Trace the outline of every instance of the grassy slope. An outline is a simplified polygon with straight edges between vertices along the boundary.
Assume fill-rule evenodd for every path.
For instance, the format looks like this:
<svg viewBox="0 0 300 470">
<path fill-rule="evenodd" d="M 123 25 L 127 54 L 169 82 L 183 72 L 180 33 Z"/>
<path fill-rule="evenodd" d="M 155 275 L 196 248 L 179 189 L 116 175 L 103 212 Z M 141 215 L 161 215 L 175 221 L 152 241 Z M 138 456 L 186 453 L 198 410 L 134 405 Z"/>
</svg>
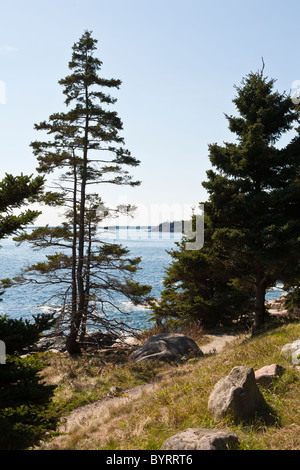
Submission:
<svg viewBox="0 0 300 470">
<path fill-rule="evenodd" d="M 277 449 L 285 450 L 300 449 L 300 372 L 279 353 L 283 345 L 300 338 L 300 323 L 293 323 L 270 331 L 254 339 L 244 337 L 229 345 L 219 355 L 202 358 L 171 369 L 172 373 L 166 375 L 153 391 L 118 407 L 104 416 L 95 416 L 73 428 L 72 432 L 55 438 L 41 447 L 49 449 L 140 449 L 159 449 L 166 438 L 189 427 L 200 427 L 230 429 L 238 435 L 242 450 Z M 159 372 L 171 366 L 138 365 L 105 365 L 95 356 L 91 362 L 88 358 L 71 363 L 65 361 L 47 368 L 46 380 L 52 382 L 56 368 L 56 380 L 59 385 L 57 390 L 56 399 L 65 408 L 95 400 L 105 396 L 110 386 L 115 385 L 125 388 L 149 381 Z M 268 406 L 263 416 L 257 416 L 250 422 L 237 425 L 225 420 L 215 423 L 207 411 L 207 404 L 210 393 L 216 382 L 228 374 L 235 365 L 251 366 L 254 370 L 273 363 L 282 364 L 286 370 L 282 377 L 274 383 L 273 388 L 269 390 L 261 388 Z M 57 375 L 58 366 L 61 374 Z"/>
</svg>

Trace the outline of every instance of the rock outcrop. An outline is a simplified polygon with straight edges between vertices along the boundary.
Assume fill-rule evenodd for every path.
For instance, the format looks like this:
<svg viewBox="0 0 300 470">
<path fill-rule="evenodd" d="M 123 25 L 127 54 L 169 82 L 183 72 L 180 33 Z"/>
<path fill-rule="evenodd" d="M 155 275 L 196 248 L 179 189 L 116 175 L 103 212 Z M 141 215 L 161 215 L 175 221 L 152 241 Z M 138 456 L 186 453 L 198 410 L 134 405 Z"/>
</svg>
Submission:
<svg viewBox="0 0 300 470">
<path fill-rule="evenodd" d="M 67 342 L 67 335 L 61 332 L 51 331 L 41 335 L 40 339 L 34 345 L 30 345 L 28 348 L 24 349 L 24 353 L 42 352 L 49 351 L 62 353 L 67 351 L 66 340 Z M 112 346 L 115 344 L 119 337 L 115 334 L 107 333 L 103 333 L 99 330 L 95 330 L 87 333 L 84 341 L 80 345 L 82 348 L 101 349 Z"/>
<path fill-rule="evenodd" d="M 60 352 L 66 352 L 66 336 L 61 333 L 52 332 L 44 333 L 36 344 L 32 345 L 27 348 L 29 352 L 43 352 L 47 351 Z"/>
<path fill-rule="evenodd" d="M 268 313 L 271 315 L 277 316 L 298 317 L 300 316 L 300 308 L 296 308 L 296 307 L 289 311 L 285 306 L 285 304 L 287 293 L 283 293 L 279 298 L 273 299 L 270 300 L 266 302 L 266 306 L 268 307 Z"/>
<path fill-rule="evenodd" d="M 168 333 L 166 334 L 159 334 L 150 338 L 141 346 L 134 351 L 131 356 L 132 359 L 137 362 L 150 361 L 167 361 L 181 363 L 185 357 L 187 359 L 194 357 L 199 357 L 204 356 L 202 352 L 193 340 L 188 336 L 181 334 L 176 334 Z"/>
</svg>

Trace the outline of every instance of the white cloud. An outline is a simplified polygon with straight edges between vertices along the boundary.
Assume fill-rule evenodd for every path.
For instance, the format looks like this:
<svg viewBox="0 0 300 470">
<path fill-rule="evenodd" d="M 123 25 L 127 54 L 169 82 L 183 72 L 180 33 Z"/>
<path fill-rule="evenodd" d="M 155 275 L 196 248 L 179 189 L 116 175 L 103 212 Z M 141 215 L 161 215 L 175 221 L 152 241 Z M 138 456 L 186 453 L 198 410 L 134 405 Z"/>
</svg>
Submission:
<svg viewBox="0 0 300 470">
<path fill-rule="evenodd" d="M 9 45 L 3 45 L 1 46 L 0 47 L 0 51 L 3 52 L 15 52 L 19 51 L 19 49 L 13 46 Z"/>
</svg>

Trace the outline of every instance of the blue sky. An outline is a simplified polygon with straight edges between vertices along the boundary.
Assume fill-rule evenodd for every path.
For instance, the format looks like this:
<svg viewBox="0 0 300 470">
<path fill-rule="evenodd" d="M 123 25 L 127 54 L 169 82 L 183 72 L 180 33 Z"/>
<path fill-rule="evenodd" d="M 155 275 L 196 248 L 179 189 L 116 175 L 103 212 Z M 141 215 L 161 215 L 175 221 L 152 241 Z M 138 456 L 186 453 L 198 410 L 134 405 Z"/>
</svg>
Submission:
<svg viewBox="0 0 300 470">
<path fill-rule="evenodd" d="M 235 94 L 234 85 L 239 85 L 244 76 L 261 68 L 263 56 L 266 76 L 277 79 L 276 88 L 289 93 L 292 83 L 300 78 L 300 64 L 298 56 L 300 7 L 298 1 L 254 0 L 250 2 L 233 0 L 183 0 L 116 0 L 112 1 L 94 0 L 42 0 L 1 2 L 0 59 L 0 84 L 5 84 L 5 103 L 0 104 L 0 151 L 1 159 L 0 178 L 6 173 L 35 173 L 36 161 L 29 144 L 40 136 L 33 128 L 34 124 L 47 119 L 51 113 L 64 110 L 64 98 L 58 80 L 67 75 L 72 46 L 87 28 L 98 41 L 97 56 L 104 62 L 101 72 L 104 77 L 122 79 L 122 87 L 114 94 L 118 99 L 115 108 L 123 122 L 126 146 L 142 163 L 133 173 L 143 184 L 138 188 L 114 187 L 100 187 L 101 195 L 108 204 L 123 202 L 135 204 L 143 208 L 132 223 L 157 223 L 163 215 L 159 214 L 160 208 L 193 207 L 208 197 L 201 185 L 210 166 L 207 144 L 234 140 L 229 132 L 224 114 L 236 114 L 232 100 Z M 45 210 L 38 223 L 58 223 L 57 212 Z"/>
</svg>

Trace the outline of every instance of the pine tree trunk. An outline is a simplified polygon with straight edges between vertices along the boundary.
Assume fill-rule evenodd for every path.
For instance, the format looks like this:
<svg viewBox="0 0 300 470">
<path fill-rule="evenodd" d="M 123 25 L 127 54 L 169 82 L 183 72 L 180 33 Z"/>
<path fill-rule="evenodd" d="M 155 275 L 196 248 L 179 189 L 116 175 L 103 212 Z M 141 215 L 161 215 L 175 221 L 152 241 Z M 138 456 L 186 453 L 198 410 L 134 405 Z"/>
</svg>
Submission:
<svg viewBox="0 0 300 470">
<path fill-rule="evenodd" d="M 85 177 L 86 169 L 86 164 L 84 161 L 82 173 L 81 194 L 80 208 L 79 225 L 79 231 L 78 254 L 77 277 L 78 298 L 78 302 L 76 316 L 76 328 L 77 330 L 76 341 L 79 330 L 84 310 L 85 302 L 85 294 L 83 273 L 84 259 L 84 249 L 85 215 L 85 197 L 86 175 Z"/>
<path fill-rule="evenodd" d="M 88 314 L 90 299 L 90 280 L 91 258 L 92 243 L 91 226 L 91 222 L 89 222 L 88 231 L 88 243 L 87 252 L 86 259 L 87 257 L 86 264 L 86 279 L 85 298 L 85 302 L 84 309 L 82 317 L 81 326 L 80 339 L 81 343 L 84 340 L 86 333 L 87 318 Z"/>
<path fill-rule="evenodd" d="M 254 321 L 252 329 L 252 336 L 258 333 L 264 324 L 265 320 L 265 297 L 266 289 L 264 277 L 265 277 L 260 266 L 259 266 L 257 262 L 256 275 L 256 298 L 255 302 Z"/>
<path fill-rule="evenodd" d="M 73 173 L 74 177 L 73 198 L 73 229 L 72 252 L 72 304 L 71 317 L 70 332 L 69 337 L 67 343 L 67 348 L 70 354 L 79 352 L 76 343 L 77 334 L 76 329 L 76 323 L 77 301 L 77 281 L 76 277 L 77 259 L 77 171 L 75 155 L 73 155 L 74 159 Z"/>
<path fill-rule="evenodd" d="M 73 171 L 74 178 L 73 195 L 73 229 L 72 252 L 72 308 L 71 313 L 70 332 L 66 343 L 67 351 L 71 354 L 80 354 L 80 348 L 77 342 L 78 330 L 77 307 L 77 278 L 76 274 L 77 266 L 77 171 L 76 158 L 73 153 L 74 160 Z"/>
<path fill-rule="evenodd" d="M 85 88 L 86 106 L 85 128 L 84 137 L 83 159 L 81 171 L 80 207 L 79 216 L 78 252 L 77 274 L 76 278 L 77 284 L 78 302 L 76 311 L 73 315 L 71 323 L 71 328 L 67 343 L 67 349 L 70 354 L 78 354 L 80 351 L 80 347 L 77 340 L 82 319 L 84 315 L 84 310 L 86 303 L 85 297 L 84 280 L 83 270 L 84 264 L 84 251 L 85 229 L 85 215 L 86 193 L 87 171 L 88 159 L 87 161 L 88 151 L 88 129 L 89 125 L 88 108 L 88 88 L 86 84 Z"/>
</svg>

